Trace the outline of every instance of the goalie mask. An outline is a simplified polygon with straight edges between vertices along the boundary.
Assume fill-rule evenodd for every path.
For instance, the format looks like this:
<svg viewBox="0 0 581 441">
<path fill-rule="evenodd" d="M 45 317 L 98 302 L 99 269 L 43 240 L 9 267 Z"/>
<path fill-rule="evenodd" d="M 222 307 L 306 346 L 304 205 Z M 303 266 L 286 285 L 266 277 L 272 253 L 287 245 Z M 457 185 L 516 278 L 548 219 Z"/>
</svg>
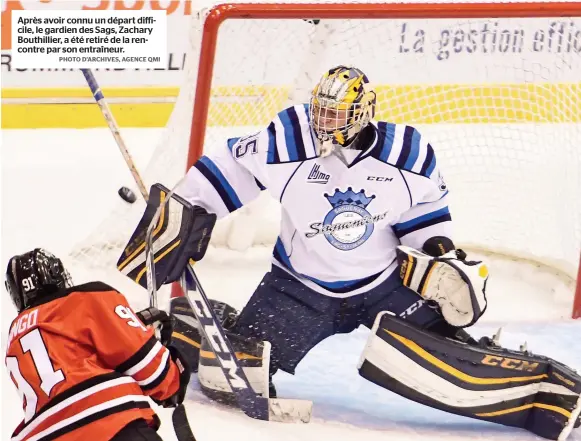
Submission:
<svg viewBox="0 0 581 441">
<path fill-rule="evenodd" d="M 321 79 L 313 90 L 310 105 L 310 122 L 318 140 L 317 147 L 319 156 L 328 156 L 336 145 L 346 148 L 350 147 L 361 131 L 373 117 L 375 112 L 376 94 L 371 88 L 367 76 L 361 71 L 355 67 L 338 66 L 328 71 Z"/>
</svg>

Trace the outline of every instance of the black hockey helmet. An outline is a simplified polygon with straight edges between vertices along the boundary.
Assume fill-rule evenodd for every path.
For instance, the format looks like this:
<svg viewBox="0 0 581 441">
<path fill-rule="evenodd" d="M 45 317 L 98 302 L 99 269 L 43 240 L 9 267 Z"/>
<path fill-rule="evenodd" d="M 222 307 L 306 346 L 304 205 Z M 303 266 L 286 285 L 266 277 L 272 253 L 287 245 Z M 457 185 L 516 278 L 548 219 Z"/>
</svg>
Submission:
<svg viewBox="0 0 581 441">
<path fill-rule="evenodd" d="M 28 307 L 36 300 L 42 297 L 55 293 L 57 290 L 67 288 L 73 286 L 69 273 L 64 267 L 60 259 L 49 252 L 38 247 L 32 251 L 12 257 L 9 262 L 7 268 L 5 285 L 19 313 Z"/>
</svg>

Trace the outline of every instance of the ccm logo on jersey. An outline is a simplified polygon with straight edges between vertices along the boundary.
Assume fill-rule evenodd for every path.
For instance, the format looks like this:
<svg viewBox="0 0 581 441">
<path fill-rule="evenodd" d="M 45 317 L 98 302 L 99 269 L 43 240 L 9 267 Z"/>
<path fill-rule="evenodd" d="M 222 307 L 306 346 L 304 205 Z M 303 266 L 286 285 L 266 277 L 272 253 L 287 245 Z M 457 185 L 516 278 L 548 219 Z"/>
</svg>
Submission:
<svg viewBox="0 0 581 441">
<path fill-rule="evenodd" d="M 481 361 L 482 364 L 493 366 L 498 366 L 507 369 L 522 371 L 533 372 L 539 365 L 539 363 L 533 362 L 528 362 L 524 360 L 521 360 L 491 355 L 486 355 Z"/>
<path fill-rule="evenodd" d="M 392 177 L 374 176 L 368 176 L 367 179 L 369 181 L 385 182 L 392 181 L 393 179 Z"/>
</svg>

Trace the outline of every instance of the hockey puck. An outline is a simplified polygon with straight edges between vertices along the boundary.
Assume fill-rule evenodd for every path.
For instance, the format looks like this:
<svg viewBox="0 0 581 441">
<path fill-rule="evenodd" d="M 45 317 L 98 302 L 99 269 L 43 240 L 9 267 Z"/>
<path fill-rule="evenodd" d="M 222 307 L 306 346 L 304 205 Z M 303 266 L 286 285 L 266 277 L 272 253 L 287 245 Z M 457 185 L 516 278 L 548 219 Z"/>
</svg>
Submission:
<svg viewBox="0 0 581 441">
<path fill-rule="evenodd" d="M 136 201 L 136 197 L 133 191 L 127 187 L 121 187 L 118 191 L 119 196 L 125 201 L 129 203 L 133 203 Z"/>
</svg>

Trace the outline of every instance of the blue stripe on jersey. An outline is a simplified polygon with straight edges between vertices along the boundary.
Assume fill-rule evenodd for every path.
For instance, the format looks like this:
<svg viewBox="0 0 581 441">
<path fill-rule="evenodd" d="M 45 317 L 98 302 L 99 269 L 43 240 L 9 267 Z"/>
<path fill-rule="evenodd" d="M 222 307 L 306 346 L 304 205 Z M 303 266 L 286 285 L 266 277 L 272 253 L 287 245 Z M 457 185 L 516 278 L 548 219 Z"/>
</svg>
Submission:
<svg viewBox="0 0 581 441">
<path fill-rule="evenodd" d="M 302 128 L 296 111 L 294 107 L 290 107 L 286 111 L 291 122 L 293 132 L 296 145 L 298 159 L 303 161 L 307 159 L 306 151 L 302 135 Z"/>
<path fill-rule="evenodd" d="M 340 292 L 344 290 L 350 291 L 358 288 L 363 285 L 370 283 L 378 277 L 382 273 L 378 273 L 378 274 L 368 277 L 361 279 L 353 280 L 349 281 L 327 282 L 322 281 L 318 279 L 312 277 L 304 276 L 318 285 L 323 287 L 333 292 Z"/>
<path fill-rule="evenodd" d="M 408 157 L 405 163 L 403 168 L 407 170 L 412 170 L 417 160 L 419 155 L 420 145 L 420 139 L 421 137 L 420 132 L 414 129 L 411 139 L 410 152 Z"/>
<path fill-rule="evenodd" d="M 401 146 L 401 150 L 399 153 L 399 157 L 395 162 L 395 166 L 400 169 L 404 169 L 404 167 L 411 152 L 412 148 L 412 137 L 414 133 L 414 128 L 407 125 L 403 131 L 403 140 Z"/>
<path fill-rule="evenodd" d="M 395 131 L 396 125 L 392 123 L 385 123 L 385 134 L 383 146 L 381 151 L 379 155 L 379 159 L 386 163 L 390 153 L 393 145 L 395 135 Z"/>
<path fill-rule="evenodd" d="M 369 153 L 369 156 L 376 158 L 379 158 L 382 151 L 385 139 L 386 129 L 386 122 L 382 122 L 378 122 L 376 131 L 377 133 L 377 140 L 373 148 Z"/>
<path fill-rule="evenodd" d="M 303 278 L 305 278 L 330 291 L 337 293 L 342 293 L 357 289 L 365 285 L 370 283 L 383 273 L 383 271 L 365 278 L 347 281 L 327 282 L 296 272 L 290 262 L 289 256 L 287 256 L 286 251 L 279 236 L 276 243 L 273 254 L 276 260 L 284 266 L 292 273 Z"/>
<path fill-rule="evenodd" d="M 405 222 L 399 223 L 392 226 L 394 232 L 397 237 L 400 238 L 415 231 L 440 223 L 447 221 L 451 221 L 451 216 L 447 206 L 438 210 L 423 215 Z"/>
<path fill-rule="evenodd" d="M 411 171 L 417 163 L 419 158 L 421 134 L 414 128 L 410 126 L 406 126 L 404 130 L 401 152 L 398 157 L 392 165 L 400 169 Z M 396 124 L 383 122 L 378 122 L 378 128 L 380 135 L 379 139 L 384 138 L 383 146 L 379 152 L 373 151 L 372 155 L 381 161 L 387 163 L 393 146 L 395 135 Z M 423 176 L 430 177 L 436 167 L 436 160 L 433 148 L 430 144 L 427 144 L 427 154 L 418 173 Z"/>
<path fill-rule="evenodd" d="M 277 148 L 276 139 L 276 131 L 275 126 L 273 122 L 271 122 L 267 129 L 268 137 L 268 143 L 267 162 L 268 164 L 279 163 L 280 161 Z"/>
<path fill-rule="evenodd" d="M 286 253 L 286 251 L 280 237 L 278 237 L 275 245 L 274 252 L 274 257 L 281 263 L 286 267 L 294 273 L 294 269 L 292 269 L 292 264 L 291 266 L 290 260 Z"/>
<path fill-rule="evenodd" d="M 297 146 L 297 141 L 294 130 L 293 124 L 289 115 L 289 109 L 287 109 L 279 113 L 279 117 L 282 123 L 283 127 L 286 147 L 290 161 L 297 161 L 299 157 Z"/>
<path fill-rule="evenodd" d="M 233 148 L 233 147 L 240 139 L 240 137 L 236 138 L 231 138 L 227 140 L 227 146 L 231 153 Z"/>
<path fill-rule="evenodd" d="M 222 173 L 213 161 L 206 156 L 202 156 L 194 165 L 206 178 L 216 190 L 229 212 L 232 212 L 243 206 L 235 191 Z"/>
<path fill-rule="evenodd" d="M 429 143 L 427 146 L 427 154 L 424 162 L 420 171 L 420 174 L 429 178 L 436 166 L 436 160 L 434 152 L 432 147 Z"/>
<path fill-rule="evenodd" d="M 432 159 L 426 171 L 426 175 L 427 177 L 431 177 L 432 173 L 434 170 L 436 166 L 436 162 L 435 155 L 432 155 Z"/>
</svg>

